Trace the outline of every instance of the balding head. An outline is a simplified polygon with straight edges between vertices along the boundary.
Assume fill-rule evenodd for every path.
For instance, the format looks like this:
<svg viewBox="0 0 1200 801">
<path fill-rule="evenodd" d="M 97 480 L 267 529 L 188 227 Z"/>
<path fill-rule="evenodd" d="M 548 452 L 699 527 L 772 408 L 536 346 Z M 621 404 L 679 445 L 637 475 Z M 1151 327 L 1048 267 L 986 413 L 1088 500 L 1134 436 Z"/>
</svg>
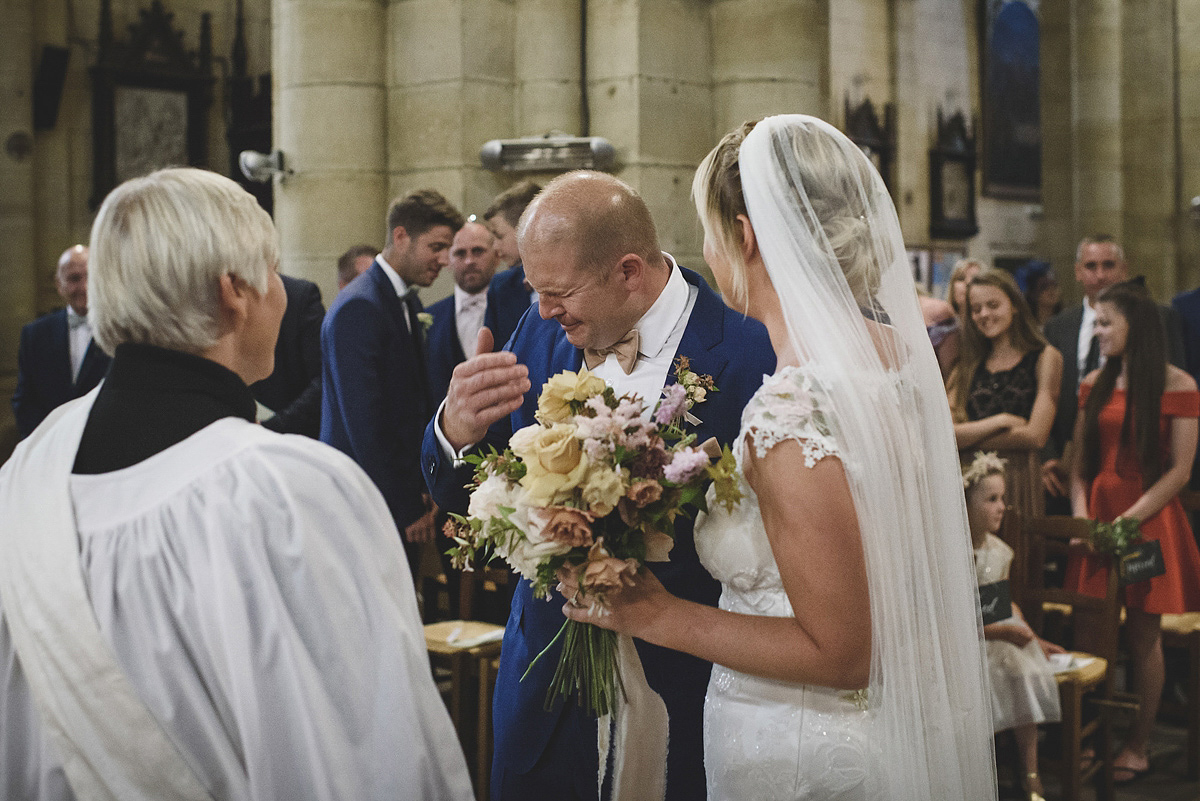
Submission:
<svg viewBox="0 0 1200 801">
<path fill-rule="evenodd" d="M 527 281 L 539 294 L 539 314 L 545 319 L 556 319 L 573 345 L 583 348 L 606 348 L 619 340 L 635 325 L 660 296 L 670 276 L 670 269 L 658 246 L 654 226 L 644 202 L 631 187 L 610 176 L 581 170 L 553 180 L 526 210 L 518 228 L 518 240 Z"/>
<path fill-rule="evenodd" d="M 89 252 L 87 247 L 77 244 L 63 252 L 58 261 L 55 277 L 56 288 L 63 299 L 75 312 L 86 317 L 88 309 L 87 281 Z"/>
<path fill-rule="evenodd" d="M 577 268 L 589 271 L 601 271 L 611 267 L 629 253 L 640 257 L 651 270 L 666 271 L 666 263 L 659 248 L 655 227 L 646 204 L 634 189 L 618 179 L 603 173 L 580 170 L 562 175 L 550 182 L 526 209 L 518 227 L 517 236 L 520 250 L 568 247 L 577 254 Z"/>
</svg>

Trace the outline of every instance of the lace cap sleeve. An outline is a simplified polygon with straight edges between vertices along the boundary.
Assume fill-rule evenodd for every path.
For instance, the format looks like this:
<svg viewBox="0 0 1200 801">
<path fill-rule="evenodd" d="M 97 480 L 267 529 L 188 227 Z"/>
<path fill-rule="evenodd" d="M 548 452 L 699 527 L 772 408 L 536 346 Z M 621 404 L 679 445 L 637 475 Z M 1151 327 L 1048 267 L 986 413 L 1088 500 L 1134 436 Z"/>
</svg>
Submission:
<svg viewBox="0 0 1200 801">
<path fill-rule="evenodd" d="M 762 386 L 747 405 L 743 414 L 744 444 L 753 443 L 757 457 L 764 458 L 771 448 L 788 439 L 796 440 L 802 446 L 806 467 L 811 467 L 826 456 L 839 456 L 839 448 L 832 434 L 822 405 L 823 393 L 820 383 L 804 368 L 789 367 L 766 379 Z"/>
</svg>

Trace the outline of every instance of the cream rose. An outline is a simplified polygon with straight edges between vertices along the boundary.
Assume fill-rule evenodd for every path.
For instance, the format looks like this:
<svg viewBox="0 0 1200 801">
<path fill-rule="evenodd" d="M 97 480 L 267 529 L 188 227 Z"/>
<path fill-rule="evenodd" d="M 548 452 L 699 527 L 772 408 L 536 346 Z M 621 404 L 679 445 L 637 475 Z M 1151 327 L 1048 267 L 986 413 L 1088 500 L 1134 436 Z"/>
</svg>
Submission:
<svg viewBox="0 0 1200 801">
<path fill-rule="evenodd" d="M 565 371 L 550 378 L 544 386 L 538 400 L 537 419 L 545 425 L 567 422 L 572 416 L 570 403 L 581 403 L 593 396 L 603 393 L 606 383 L 585 369 L 577 373 L 569 371 Z"/>
<path fill-rule="evenodd" d="M 598 517 L 604 517 L 613 511 L 625 491 L 625 481 L 621 472 L 615 471 L 605 466 L 598 466 L 590 471 L 582 487 L 582 496 L 592 513 Z"/>
<path fill-rule="evenodd" d="M 526 501 L 532 506 L 548 506 L 552 504 L 556 495 L 576 488 L 586 476 L 588 464 L 584 457 L 582 446 L 576 435 L 576 429 L 573 425 L 558 423 L 549 428 L 543 428 L 529 445 L 529 454 L 523 458 L 528 472 L 519 482 L 527 491 Z"/>
</svg>

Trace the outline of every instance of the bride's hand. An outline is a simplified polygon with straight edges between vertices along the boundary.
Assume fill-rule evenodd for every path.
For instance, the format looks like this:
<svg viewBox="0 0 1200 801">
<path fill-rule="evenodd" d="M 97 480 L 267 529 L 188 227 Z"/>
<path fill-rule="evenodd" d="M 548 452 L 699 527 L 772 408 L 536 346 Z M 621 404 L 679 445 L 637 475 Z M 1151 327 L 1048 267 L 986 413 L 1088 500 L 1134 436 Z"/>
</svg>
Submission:
<svg viewBox="0 0 1200 801">
<path fill-rule="evenodd" d="M 649 628 L 675 597 L 668 592 L 650 570 L 644 567 L 635 574 L 625 577 L 621 586 L 603 592 L 603 603 L 598 596 L 589 593 L 579 585 L 579 571 L 562 568 L 557 575 L 560 581 L 556 588 L 568 601 L 563 607 L 563 615 L 578 622 L 589 623 L 632 636 L 639 636 Z"/>
</svg>

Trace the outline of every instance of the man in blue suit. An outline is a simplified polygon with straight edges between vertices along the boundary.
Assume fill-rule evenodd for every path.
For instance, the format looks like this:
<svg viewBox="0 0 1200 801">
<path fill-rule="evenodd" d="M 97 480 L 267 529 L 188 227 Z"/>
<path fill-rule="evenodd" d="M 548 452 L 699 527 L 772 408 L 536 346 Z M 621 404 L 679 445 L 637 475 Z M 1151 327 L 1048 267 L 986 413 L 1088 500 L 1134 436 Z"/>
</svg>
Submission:
<svg viewBox="0 0 1200 801">
<path fill-rule="evenodd" d="M 534 422 L 538 394 L 547 379 L 564 370 L 579 370 L 586 358 L 618 394 L 637 393 L 652 407 L 665 384 L 673 382 L 675 358 L 686 355 L 695 373 L 711 375 L 720 389 L 691 411 L 702 421 L 694 430 L 701 441 L 712 435 L 725 444 L 736 438 L 743 406 L 776 363 L 764 326 L 726 307 L 697 274 L 680 268 L 661 250 L 645 203 L 630 187 L 605 174 L 582 171 L 564 175 L 548 185 L 522 218 L 519 237 L 527 276 L 539 295 L 539 306 L 525 314 L 508 344 L 508 352 L 490 353 L 490 335 L 481 331 L 480 354 L 457 370 L 440 415 L 427 427 L 422 457 L 427 480 L 437 502 L 457 511 L 466 507 L 464 484 L 469 474 L 460 457 L 476 443 L 503 445 L 511 431 Z M 490 797 L 504 801 L 530 798 L 597 799 L 597 722 L 572 700 L 543 708 L 560 649 L 554 648 L 521 680 L 532 659 L 549 644 L 563 623 L 561 595 L 538 601 L 524 579 L 516 589 L 505 634 L 494 700 L 495 749 Z M 663 698 L 670 718 L 667 798 L 678 800 L 705 798 L 701 713 L 711 665 L 691 656 L 637 642 L 649 686 Z M 652 565 L 655 575 L 675 592 L 702 603 L 716 604 L 720 586 L 698 563 L 690 521 L 678 526 L 669 562 Z M 633 338 L 636 331 L 636 359 L 626 368 L 610 349 Z"/>
<path fill-rule="evenodd" d="M 433 401 L 436 406 L 445 396 L 454 367 L 475 354 L 478 330 L 484 325 L 489 284 L 495 272 L 498 260 L 494 236 L 485 225 L 469 220 L 455 235 L 449 257 L 449 266 L 454 275 L 455 287 L 452 295 L 428 307 L 427 311 L 432 318 L 428 333 L 429 375 Z"/>
<path fill-rule="evenodd" d="M 422 327 L 418 314 L 423 311 L 414 289 L 430 285 L 447 262 L 453 236 L 463 223 L 462 215 L 436 191 L 420 190 L 393 202 L 388 213 L 388 242 L 371 267 L 338 293 L 321 327 L 322 375 L 321 440 L 348 454 L 369 475 L 384 496 L 399 531 L 403 533 L 411 568 L 417 570 L 421 543 L 434 541 L 435 513 L 426 495 L 419 464 L 422 433 L 432 411 Z"/>
<path fill-rule="evenodd" d="M 88 307 L 87 283 L 88 265 L 88 248 L 76 245 L 63 253 L 58 263 L 55 279 L 57 290 L 68 306 L 36 319 L 22 328 L 18 353 L 18 382 L 11 400 L 20 436 L 27 437 L 55 407 L 88 393 L 104 378 L 111 360 L 93 341 L 87 317 Z"/>
<path fill-rule="evenodd" d="M 497 196 L 484 214 L 484 218 L 496 238 L 499 263 L 508 267 L 493 278 L 488 291 L 488 302 L 485 324 L 492 333 L 494 342 L 500 347 L 507 342 L 522 316 L 537 299 L 526 279 L 517 245 L 516 228 L 524 211 L 541 190 L 540 185 L 525 179 L 514 185 Z"/>
</svg>

